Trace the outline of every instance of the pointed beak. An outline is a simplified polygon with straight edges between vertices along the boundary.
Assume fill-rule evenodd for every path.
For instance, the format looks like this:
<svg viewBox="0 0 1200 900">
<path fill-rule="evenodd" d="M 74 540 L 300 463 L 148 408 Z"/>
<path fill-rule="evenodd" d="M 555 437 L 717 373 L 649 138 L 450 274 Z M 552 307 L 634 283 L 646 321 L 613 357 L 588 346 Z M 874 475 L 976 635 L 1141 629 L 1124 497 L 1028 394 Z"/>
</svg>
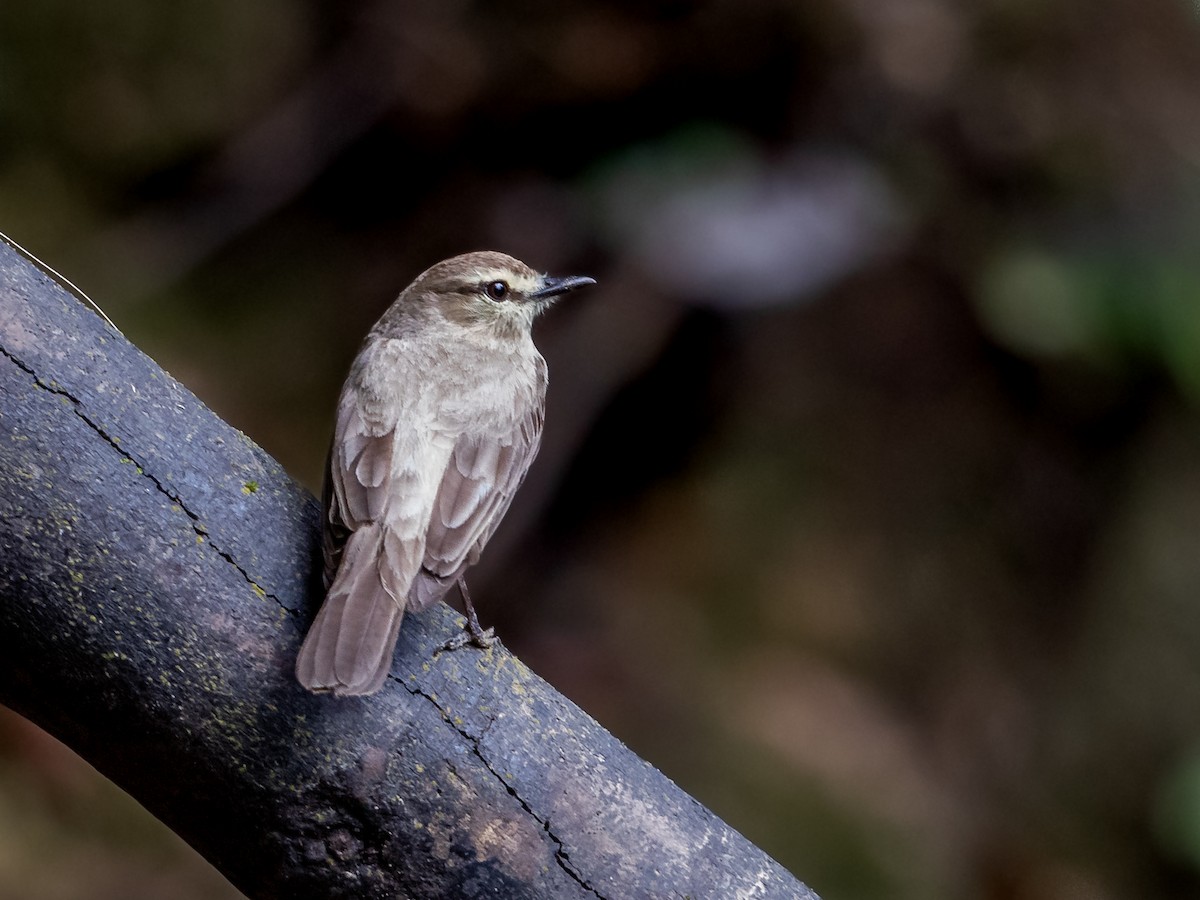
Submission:
<svg viewBox="0 0 1200 900">
<path fill-rule="evenodd" d="M 581 287 L 597 284 L 594 278 L 586 276 L 575 276 L 557 277 L 543 276 L 541 287 L 529 295 L 529 299 L 540 301 L 549 300 Z"/>
</svg>

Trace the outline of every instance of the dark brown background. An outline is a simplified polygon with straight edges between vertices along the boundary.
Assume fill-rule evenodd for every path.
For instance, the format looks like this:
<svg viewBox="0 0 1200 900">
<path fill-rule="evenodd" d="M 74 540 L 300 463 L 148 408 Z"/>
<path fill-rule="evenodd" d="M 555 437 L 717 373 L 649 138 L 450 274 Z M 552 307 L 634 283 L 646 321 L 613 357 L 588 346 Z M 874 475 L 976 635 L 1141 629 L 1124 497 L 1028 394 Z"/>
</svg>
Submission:
<svg viewBox="0 0 1200 900">
<path fill-rule="evenodd" d="M 829 899 L 1200 897 L 1200 14 L 1191 2 L 954 0 L 593 3 L 198 1 L 167 3 L 54 1 L 0 5 L 0 227 L 88 290 L 136 343 L 316 489 L 338 384 L 362 334 L 406 281 L 440 257 L 484 247 L 508 251 L 545 270 L 596 275 L 602 286 L 555 309 L 537 329 L 552 375 L 544 453 L 474 580 L 482 616 L 538 672 Z M 84 765 L 13 716 L 0 721 L 0 897 L 228 898 L 233 890 Z"/>
</svg>

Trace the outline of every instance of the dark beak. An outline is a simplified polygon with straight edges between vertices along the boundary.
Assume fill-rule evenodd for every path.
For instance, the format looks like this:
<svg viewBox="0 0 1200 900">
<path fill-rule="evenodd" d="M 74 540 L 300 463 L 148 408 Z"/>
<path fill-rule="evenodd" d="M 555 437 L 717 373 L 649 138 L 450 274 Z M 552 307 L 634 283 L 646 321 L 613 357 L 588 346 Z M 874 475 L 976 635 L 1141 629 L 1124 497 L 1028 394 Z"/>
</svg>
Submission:
<svg viewBox="0 0 1200 900">
<path fill-rule="evenodd" d="M 541 301 L 550 299 L 584 286 L 597 284 L 595 279 L 587 276 L 577 276 L 555 277 L 545 276 L 542 280 L 542 286 L 529 295 L 529 299 Z"/>
</svg>

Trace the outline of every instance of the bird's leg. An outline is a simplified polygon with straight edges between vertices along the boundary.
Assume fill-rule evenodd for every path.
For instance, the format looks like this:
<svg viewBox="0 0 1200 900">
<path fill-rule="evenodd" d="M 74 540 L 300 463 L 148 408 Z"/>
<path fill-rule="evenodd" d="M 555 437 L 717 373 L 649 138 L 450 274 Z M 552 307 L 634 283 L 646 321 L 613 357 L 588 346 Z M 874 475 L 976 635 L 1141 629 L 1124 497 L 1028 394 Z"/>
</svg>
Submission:
<svg viewBox="0 0 1200 900">
<path fill-rule="evenodd" d="M 487 649 L 493 646 L 495 640 L 494 631 L 491 627 L 485 630 L 481 627 L 467 588 L 464 577 L 460 577 L 457 582 L 465 607 L 467 622 L 463 632 L 447 641 L 441 649 L 449 651 L 459 649 L 469 644 L 473 645 L 481 649 Z"/>
</svg>

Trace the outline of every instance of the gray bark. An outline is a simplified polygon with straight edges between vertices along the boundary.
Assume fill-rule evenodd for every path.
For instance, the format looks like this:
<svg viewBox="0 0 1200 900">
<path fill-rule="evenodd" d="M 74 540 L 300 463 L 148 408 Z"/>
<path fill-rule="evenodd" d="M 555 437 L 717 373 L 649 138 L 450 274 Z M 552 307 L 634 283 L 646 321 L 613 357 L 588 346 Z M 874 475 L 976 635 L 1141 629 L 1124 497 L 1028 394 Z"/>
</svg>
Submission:
<svg viewBox="0 0 1200 900">
<path fill-rule="evenodd" d="M 188 841 L 249 897 L 758 898 L 814 898 L 789 873 L 637 756 L 502 648 L 439 653 L 437 648 L 459 625 L 446 606 L 406 619 L 392 672 L 382 693 L 358 700 L 311 696 L 291 675 L 299 640 L 317 604 L 318 509 L 314 499 L 246 436 L 229 426 L 36 266 L 0 243 L 0 700 L 66 742 Z"/>
</svg>

